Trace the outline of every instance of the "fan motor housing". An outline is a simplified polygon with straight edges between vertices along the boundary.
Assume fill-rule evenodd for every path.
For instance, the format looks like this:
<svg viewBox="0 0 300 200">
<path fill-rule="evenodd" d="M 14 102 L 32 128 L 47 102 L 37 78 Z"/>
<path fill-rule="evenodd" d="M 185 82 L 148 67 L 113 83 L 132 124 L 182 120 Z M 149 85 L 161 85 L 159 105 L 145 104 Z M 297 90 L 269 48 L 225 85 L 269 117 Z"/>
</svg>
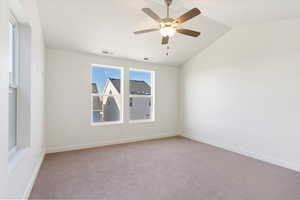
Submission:
<svg viewBox="0 0 300 200">
<path fill-rule="evenodd" d="M 162 22 L 165 24 L 170 23 L 172 23 L 176 20 L 172 18 L 165 18 L 161 20 L 163 21 Z"/>
</svg>

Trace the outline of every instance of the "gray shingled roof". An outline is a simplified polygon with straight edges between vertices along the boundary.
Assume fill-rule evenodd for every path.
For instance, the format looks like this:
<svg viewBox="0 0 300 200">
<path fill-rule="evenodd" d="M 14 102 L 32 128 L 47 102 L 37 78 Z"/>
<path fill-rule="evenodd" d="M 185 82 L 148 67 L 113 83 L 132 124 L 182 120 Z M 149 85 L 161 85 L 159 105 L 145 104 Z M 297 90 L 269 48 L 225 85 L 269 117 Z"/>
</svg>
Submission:
<svg viewBox="0 0 300 200">
<path fill-rule="evenodd" d="M 135 95 L 151 95 L 151 87 L 144 81 L 134 80 L 130 80 L 130 94 Z M 110 80 L 118 91 L 119 93 L 120 91 L 120 79 L 114 79 L 110 78 Z"/>
<path fill-rule="evenodd" d="M 145 81 L 131 80 L 130 81 L 130 94 L 135 95 L 151 95 L 151 88 Z M 101 106 L 103 103 L 102 98 L 99 96 L 94 96 L 93 99 L 93 110 L 102 111 L 102 106 Z M 114 79 L 110 78 L 110 80 L 119 93 L 120 91 L 120 79 Z M 96 83 L 92 83 L 92 93 L 98 93 L 98 89 Z"/>
<path fill-rule="evenodd" d="M 119 93 L 120 93 L 120 79 L 115 79 L 111 78 L 108 80 L 110 80 Z"/>
<path fill-rule="evenodd" d="M 144 81 L 134 80 L 130 80 L 130 94 L 135 95 L 151 95 L 151 87 Z M 120 93 L 120 79 L 115 79 L 111 78 L 108 80 L 110 80 L 119 93 Z M 92 93 L 97 93 L 99 92 L 97 87 L 96 83 L 92 83 Z"/>
</svg>

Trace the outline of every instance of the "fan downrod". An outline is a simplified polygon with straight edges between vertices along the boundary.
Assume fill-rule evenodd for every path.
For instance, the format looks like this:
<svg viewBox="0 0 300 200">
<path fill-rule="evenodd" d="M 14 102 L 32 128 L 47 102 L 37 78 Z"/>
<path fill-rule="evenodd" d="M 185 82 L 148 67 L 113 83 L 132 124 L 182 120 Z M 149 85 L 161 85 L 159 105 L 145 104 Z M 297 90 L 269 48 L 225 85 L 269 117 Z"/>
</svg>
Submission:
<svg viewBox="0 0 300 200">
<path fill-rule="evenodd" d="M 165 0 L 165 2 L 167 6 L 167 18 L 169 18 L 169 8 L 173 1 L 174 0 Z"/>
<path fill-rule="evenodd" d="M 173 0 L 165 0 L 165 2 L 168 7 L 172 4 Z"/>
</svg>

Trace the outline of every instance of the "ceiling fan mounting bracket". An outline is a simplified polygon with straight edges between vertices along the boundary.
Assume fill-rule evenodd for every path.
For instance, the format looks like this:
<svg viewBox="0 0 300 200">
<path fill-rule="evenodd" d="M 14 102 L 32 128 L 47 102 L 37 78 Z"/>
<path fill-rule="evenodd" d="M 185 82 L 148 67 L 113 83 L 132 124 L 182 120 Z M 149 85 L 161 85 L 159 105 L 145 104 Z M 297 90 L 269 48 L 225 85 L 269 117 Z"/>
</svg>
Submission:
<svg viewBox="0 0 300 200">
<path fill-rule="evenodd" d="M 165 0 L 165 2 L 168 7 L 172 4 L 173 0 Z"/>
</svg>

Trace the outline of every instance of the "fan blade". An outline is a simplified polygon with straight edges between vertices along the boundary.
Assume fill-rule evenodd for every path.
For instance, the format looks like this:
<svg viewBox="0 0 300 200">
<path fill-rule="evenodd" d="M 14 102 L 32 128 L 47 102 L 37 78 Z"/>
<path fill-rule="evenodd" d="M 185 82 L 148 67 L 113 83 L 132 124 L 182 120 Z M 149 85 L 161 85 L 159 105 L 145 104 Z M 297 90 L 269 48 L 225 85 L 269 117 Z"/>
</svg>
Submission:
<svg viewBox="0 0 300 200">
<path fill-rule="evenodd" d="M 180 28 L 176 29 L 176 32 L 190 36 L 194 37 L 198 37 L 200 34 L 200 32 L 193 31 L 188 29 L 187 29 Z"/>
<path fill-rule="evenodd" d="M 177 22 L 175 23 L 181 24 L 202 13 L 201 12 L 198 8 L 194 8 L 184 14 L 180 17 L 175 20 Z"/>
<path fill-rule="evenodd" d="M 133 32 L 135 33 L 133 34 L 141 34 L 151 32 L 157 31 L 160 29 L 156 28 L 152 28 L 154 29 L 147 29 Z"/>
<path fill-rule="evenodd" d="M 168 44 L 169 38 L 169 36 L 165 36 L 167 37 L 163 37 L 162 40 L 162 45 L 164 45 Z"/>
<path fill-rule="evenodd" d="M 159 23 L 161 23 L 162 19 L 155 13 L 154 14 L 154 10 L 153 12 L 150 8 L 144 8 L 142 9 L 144 13 L 145 13 L 153 19 Z"/>
</svg>

